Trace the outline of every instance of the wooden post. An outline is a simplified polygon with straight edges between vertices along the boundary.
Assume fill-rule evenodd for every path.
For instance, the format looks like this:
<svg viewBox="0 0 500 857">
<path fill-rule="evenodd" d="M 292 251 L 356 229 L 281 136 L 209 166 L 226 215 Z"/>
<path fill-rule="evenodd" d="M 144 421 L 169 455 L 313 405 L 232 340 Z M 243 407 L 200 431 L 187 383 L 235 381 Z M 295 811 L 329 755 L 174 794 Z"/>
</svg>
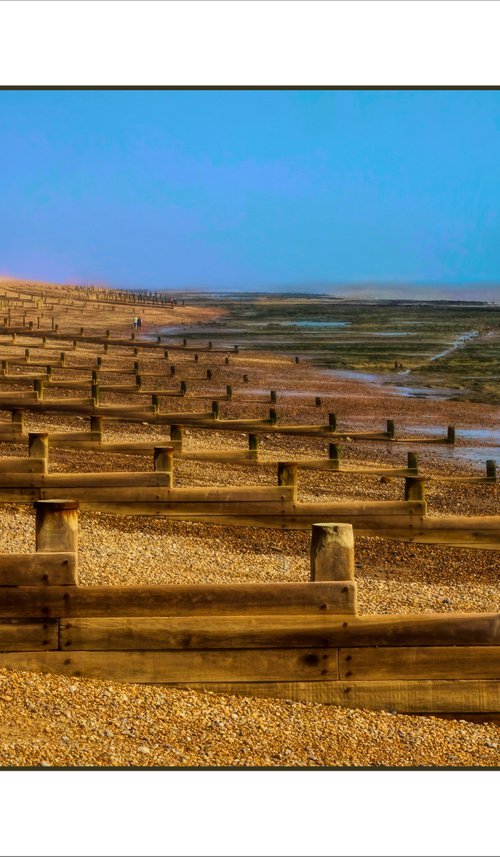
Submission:
<svg viewBox="0 0 500 857">
<path fill-rule="evenodd" d="M 231 400 L 232 398 L 233 390 L 231 385 L 226 385 L 226 394 L 228 399 Z"/>
<path fill-rule="evenodd" d="M 171 376 L 174 376 L 176 373 L 176 369 L 175 365 L 172 364 L 170 367 L 170 372 Z"/>
<path fill-rule="evenodd" d="M 90 416 L 90 429 L 91 433 L 98 435 L 97 441 L 102 443 L 103 425 L 103 418 L 100 416 Z"/>
<path fill-rule="evenodd" d="M 239 347 L 238 345 L 234 345 L 234 352 L 238 354 L 239 354 Z"/>
<path fill-rule="evenodd" d="M 317 396 L 315 398 L 315 406 L 317 407 L 321 407 L 322 403 L 321 397 Z"/>
<path fill-rule="evenodd" d="M 229 357 L 227 355 L 224 360 L 225 365 L 229 365 L 230 361 Z"/>
<path fill-rule="evenodd" d="M 354 580 L 354 538 L 352 525 L 347 523 L 319 523 L 312 525 L 312 534 L 310 552 L 310 579 L 314 582 L 320 581 L 349 580 Z"/>
<path fill-rule="evenodd" d="M 29 348 L 25 348 L 25 359 L 28 364 L 30 361 L 30 350 Z"/>
<path fill-rule="evenodd" d="M 449 425 L 447 431 L 447 440 L 446 438 L 447 443 L 454 444 L 455 442 L 455 427 L 451 425 Z"/>
<path fill-rule="evenodd" d="M 94 401 L 95 405 L 99 404 L 100 395 L 99 386 L 97 383 L 92 383 L 91 386 L 91 397 Z"/>
<path fill-rule="evenodd" d="M 142 387 L 142 378 L 140 374 L 136 374 L 135 379 L 135 384 L 138 390 L 139 388 L 139 391 Z"/>
<path fill-rule="evenodd" d="M 177 444 L 176 451 L 182 451 L 184 435 L 184 427 L 180 425 L 171 425 L 170 430 L 170 437 L 172 442 Z"/>
<path fill-rule="evenodd" d="M 206 372 L 206 376 L 207 380 L 212 380 L 212 373 L 211 369 L 207 369 Z"/>
<path fill-rule="evenodd" d="M 33 458 L 39 458 L 44 460 L 44 468 L 43 473 L 48 474 L 49 437 L 47 432 L 30 432 L 28 435 L 28 457 Z"/>
<path fill-rule="evenodd" d="M 194 362 L 198 363 L 199 361 L 199 356 L 196 352 L 194 355 Z"/>
<path fill-rule="evenodd" d="M 154 393 L 152 395 L 152 406 L 157 414 L 160 404 L 160 399 L 158 394 Z"/>
<path fill-rule="evenodd" d="M 213 344 L 212 341 L 209 341 L 208 343 L 208 347 L 210 350 L 213 348 Z"/>
<path fill-rule="evenodd" d="M 414 473 L 418 473 L 418 458 L 416 453 L 412 452 L 408 452 L 407 457 L 407 469 L 413 471 Z"/>
<path fill-rule="evenodd" d="M 486 477 L 491 480 L 496 481 L 497 477 L 497 468 L 495 460 L 486 460 Z"/>
<path fill-rule="evenodd" d="M 34 382 L 34 390 L 37 395 L 37 400 L 43 400 L 44 394 L 44 390 L 43 379 L 35 379 Z"/>
<path fill-rule="evenodd" d="M 65 367 L 65 363 L 66 357 L 64 350 L 63 352 L 60 352 L 60 357 L 61 365 Z"/>
<path fill-rule="evenodd" d="M 2 359 L 2 370 L 3 374 L 7 374 L 8 372 L 8 362 L 6 359 Z"/>
<path fill-rule="evenodd" d="M 186 395 L 187 389 L 187 384 L 185 380 L 181 380 L 180 383 L 180 390 L 182 395 Z"/>
<path fill-rule="evenodd" d="M 249 378 L 248 374 L 244 374 L 243 377 L 243 381 L 244 383 L 248 383 L 249 382 Z"/>
<path fill-rule="evenodd" d="M 270 393 L 270 402 L 273 404 L 275 404 L 277 400 L 277 395 L 275 390 L 271 390 Z"/>
<path fill-rule="evenodd" d="M 258 458 L 259 442 L 260 439 L 258 435 L 253 433 L 249 433 L 248 437 L 249 451 L 252 458 L 256 459 Z"/>
<path fill-rule="evenodd" d="M 140 366 L 139 361 L 134 361 L 133 366 L 133 370 L 137 375 L 140 371 Z"/>
<path fill-rule="evenodd" d="M 405 491 L 404 495 L 405 501 L 425 501 L 425 478 L 418 476 L 416 477 L 409 477 L 405 479 Z"/>
<path fill-rule="evenodd" d="M 49 382 L 51 381 L 52 371 L 52 367 L 49 363 L 46 367 L 46 370 L 47 378 Z"/>
<path fill-rule="evenodd" d="M 101 357 L 100 355 L 96 357 L 96 364 L 98 368 L 101 368 L 102 366 L 102 355 Z"/>
<path fill-rule="evenodd" d="M 298 364 L 299 362 L 299 357 L 297 356 L 295 356 L 295 364 Z"/>
<path fill-rule="evenodd" d="M 275 425 L 276 425 L 277 421 L 277 413 L 275 409 L 271 408 L 269 411 L 269 420 L 270 424 Z"/>
<path fill-rule="evenodd" d="M 220 404 L 219 402 L 214 400 L 211 407 L 214 419 L 215 420 L 219 419 L 220 413 Z"/>
<path fill-rule="evenodd" d="M 387 430 L 386 428 L 388 438 L 393 440 L 395 433 L 395 424 L 393 420 L 388 418 L 387 423 Z"/>
<path fill-rule="evenodd" d="M 294 502 L 297 498 L 297 476 L 298 468 L 296 463 L 282 462 L 278 462 L 278 485 L 281 486 L 291 487 L 293 490 L 292 498 Z"/>
<path fill-rule="evenodd" d="M 339 448 L 337 444 L 333 443 L 329 443 L 328 452 L 328 456 L 330 461 L 338 468 L 339 464 Z"/>
<path fill-rule="evenodd" d="M 332 431 L 336 431 L 337 425 L 337 419 L 335 414 L 333 413 L 329 413 L 328 416 L 328 424 L 331 430 Z"/>
<path fill-rule="evenodd" d="M 173 472 L 174 450 L 173 446 L 160 446 L 154 447 L 153 454 L 153 458 L 154 470 L 160 472 L 165 472 L 170 474 L 170 487 L 173 487 Z"/>
<path fill-rule="evenodd" d="M 69 552 L 77 554 L 78 548 L 78 516 L 79 502 L 72 500 L 41 500 L 34 503 L 36 511 L 36 552 Z"/>
<path fill-rule="evenodd" d="M 22 434 L 24 431 L 24 412 L 19 409 L 13 409 L 11 413 L 11 417 L 13 426 L 15 432 Z"/>
</svg>

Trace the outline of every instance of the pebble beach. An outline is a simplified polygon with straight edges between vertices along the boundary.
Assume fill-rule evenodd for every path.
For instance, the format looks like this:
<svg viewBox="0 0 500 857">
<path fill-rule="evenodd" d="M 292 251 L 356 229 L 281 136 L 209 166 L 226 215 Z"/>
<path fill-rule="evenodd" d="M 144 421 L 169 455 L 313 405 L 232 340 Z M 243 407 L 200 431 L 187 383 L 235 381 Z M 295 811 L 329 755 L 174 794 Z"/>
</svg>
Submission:
<svg viewBox="0 0 500 857">
<path fill-rule="evenodd" d="M 249 698 L 156 686 L 145 686 L 0 670 L 0 764 L 4 767 L 196 767 L 491 767 L 500 765 L 500 730 L 497 723 L 414 716 L 263 698 Z M 498 515 L 498 484 L 455 484 L 440 481 L 439 475 L 482 475 L 485 465 L 460 453 L 475 440 L 461 440 L 460 429 L 499 428 L 499 410 L 485 404 L 406 398 L 367 384 L 335 377 L 303 360 L 297 365 L 292 356 L 240 351 L 227 366 L 219 353 L 211 359 L 217 387 L 234 384 L 233 400 L 222 403 L 223 417 L 234 418 L 244 412 L 247 417 L 266 415 L 269 389 L 277 390 L 277 415 L 288 423 L 325 424 L 333 411 L 342 431 L 383 430 L 387 419 L 395 419 L 398 433 L 419 435 L 456 425 L 457 446 L 347 441 L 341 445 L 342 466 L 404 466 L 407 449 L 414 449 L 419 456 L 421 471 L 434 475 L 426 490 L 429 514 Z M 81 512 L 79 534 L 79 580 L 81 585 L 294 581 L 308 580 L 310 533 L 298 531 L 282 531 Z M 494 551 L 391 542 L 373 538 L 356 538 L 355 557 L 359 613 L 490 612 L 500 609 L 498 582 L 500 554 Z M 299 500 L 402 499 L 403 480 L 372 475 L 310 471 L 299 474 Z M 277 484 L 275 465 L 253 468 L 178 459 L 175 464 L 175 485 Z M 152 470 L 152 460 L 145 456 L 51 449 L 50 471 Z M 0 553 L 34 551 L 34 516 L 30 505 L 6 504 L 1 508 Z M 324 439 L 265 436 L 261 441 L 260 456 L 274 461 L 327 455 Z M 186 430 L 183 450 L 244 448 L 244 435 Z M 116 423 L 104 432 L 106 440 L 169 440 L 160 428 Z M 81 430 L 79 418 L 26 415 L 26 430 Z M 169 401 L 168 410 L 205 410 L 210 401 L 190 401 L 189 396 Z M 176 378 L 194 374 L 186 356 L 179 359 Z M 23 454 L 21 445 L 2 443 L 2 456 Z M 86 362 L 96 348 L 82 345 L 74 359 Z M 133 401 L 134 396 L 107 393 L 103 402 Z M 249 383 L 235 385 L 234 366 L 249 374 Z M 121 368 L 118 348 L 106 360 L 107 368 Z M 196 396 L 210 396 L 211 386 L 196 380 Z M 147 333 L 156 330 L 153 315 Z M 19 355 L 27 345 L 19 338 Z"/>
</svg>

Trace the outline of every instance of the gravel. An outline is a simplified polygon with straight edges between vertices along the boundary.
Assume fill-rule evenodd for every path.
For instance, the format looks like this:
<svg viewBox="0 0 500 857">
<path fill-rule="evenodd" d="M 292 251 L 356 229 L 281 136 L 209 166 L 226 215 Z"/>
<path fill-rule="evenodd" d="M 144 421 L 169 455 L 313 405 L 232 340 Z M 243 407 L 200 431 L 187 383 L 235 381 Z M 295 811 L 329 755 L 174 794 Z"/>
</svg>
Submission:
<svg viewBox="0 0 500 857">
<path fill-rule="evenodd" d="M 0 762 L 2 766 L 25 767 L 49 766 L 132 767 L 268 767 L 377 767 L 496 766 L 500 765 L 499 730 L 495 725 L 359 710 L 283 700 L 249 698 L 155 686 L 121 685 L 110 682 L 0 670 Z"/>
<path fill-rule="evenodd" d="M 346 767 L 351 766 L 499 766 L 500 737 L 498 725 L 341 708 L 317 704 L 220 695 L 155 686 L 128 685 L 2 670 L 0 674 L 0 766 L 49 766 L 196 766 Z M 201 354 L 197 365 L 190 354 L 175 353 L 177 375 L 162 378 L 163 389 L 178 389 L 180 378 L 188 379 L 188 390 L 207 399 L 177 398 L 163 400 L 162 411 L 208 410 L 215 391 L 232 382 L 236 393 L 232 401 L 222 403 L 222 417 L 264 417 L 269 413 L 269 389 L 278 390 L 277 412 L 281 421 L 325 424 L 334 411 L 341 430 L 385 429 L 385 419 L 395 419 L 397 433 L 425 433 L 425 427 L 458 427 L 487 428 L 499 426 L 499 409 L 476 403 L 419 400 L 393 396 L 364 383 L 339 380 L 303 360 L 296 366 L 292 357 L 244 352 L 233 356 L 226 367 L 223 355 Z M 80 584 L 87 585 L 308 580 L 310 533 L 266 530 L 82 512 L 80 516 Z M 359 610 L 363 613 L 475 612 L 499 610 L 500 553 L 357 538 L 355 547 Z M 342 465 L 405 466 L 408 448 L 419 453 L 422 471 L 436 477 L 428 483 L 428 505 L 430 514 L 499 514 L 497 485 L 445 484 L 438 476 L 482 474 L 483 466 L 456 458 L 448 446 L 350 441 L 341 445 Z M 395 478 L 300 471 L 299 500 L 402 499 L 403 481 Z M 249 468 L 210 463 L 176 461 L 176 485 L 276 484 L 276 467 Z M 152 456 L 113 455 L 53 449 L 50 455 L 50 471 L 151 470 Z M 30 552 L 34 550 L 34 515 L 29 505 L 3 505 L 0 552 Z M 263 458 L 327 457 L 325 440 L 265 435 L 260 443 Z M 240 433 L 186 431 L 185 449 L 245 448 L 246 437 Z M 168 429 L 114 422 L 106 425 L 105 438 L 111 440 L 167 440 Z M 81 430 L 83 421 L 77 417 L 27 415 L 28 430 Z M 129 367 L 138 358 L 147 372 L 158 366 L 159 357 L 133 357 L 129 348 L 112 350 L 102 358 L 108 368 Z M 129 331 L 131 312 L 102 312 L 101 325 L 122 333 Z M 103 349 L 86 344 L 67 354 L 69 364 L 90 364 Z M 60 315 L 60 326 L 86 324 L 77 306 Z M 102 402 L 141 402 L 140 397 L 106 392 Z M 2 355 L 21 354 L 33 341 L 18 336 L 18 346 L 2 349 Z M 2 443 L 2 456 L 24 454 L 24 445 Z M 188 307 L 173 320 L 194 321 L 203 311 Z M 165 323 L 164 311 L 146 310 L 148 325 Z M 209 366 L 213 369 L 213 382 L 191 381 Z M 60 344 L 36 351 L 37 358 L 65 348 Z M 248 386 L 238 383 L 245 370 L 251 376 Z M 113 382 L 130 383 L 130 376 L 115 375 Z M 76 378 L 79 373 L 58 371 L 58 376 Z M 314 395 L 322 396 L 322 407 L 314 408 Z"/>
</svg>

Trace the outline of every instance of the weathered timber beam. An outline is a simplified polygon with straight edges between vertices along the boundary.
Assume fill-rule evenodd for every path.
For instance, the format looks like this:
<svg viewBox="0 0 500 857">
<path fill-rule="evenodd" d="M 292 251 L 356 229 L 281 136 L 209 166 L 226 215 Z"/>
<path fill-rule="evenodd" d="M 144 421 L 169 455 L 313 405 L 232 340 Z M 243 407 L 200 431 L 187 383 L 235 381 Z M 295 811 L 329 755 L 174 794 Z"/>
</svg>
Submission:
<svg viewBox="0 0 500 857">
<path fill-rule="evenodd" d="M 208 613 L 212 615 L 245 614 L 261 614 L 266 611 L 279 614 L 303 614 L 354 613 L 356 583 L 339 581 L 322 583 L 264 584 L 208 584 L 152 586 L 120 586 L 72 587 L 44 586 L 6 587 L 0 591 L 0 618 L 11 618 L 145 616 L 188 616 Z"/>
<path fill-rule="evenodd" d="M 341 649 L 339 653 L 340 679 L 361 680 L 430 679 L 500 679 L 500 646 L 487 646 L 471 645 L 458 647 L 454 646 L 375 647 L 349 648 Z"/>
<path fill-rule="evenodd" d="M 105 650 L 154 649 L 272 647 L 281 648 L 296 647 L 401 646 L 437 646 L 500 645 L 500 613 L 493 614 L 399 615 L 338 617 L 334 615 L 322 616 L 291 616 L 265 615 L 169 617 L 132 617 L 78 618 L 61 621 L 61 646 L 79 650 Z"/>
<path fill-rule="evenodd" d="M 71 551 L 63 551 L 55 552 L 39 552 L 31 554 L 0 554 L 0 587 L 5 586 L 73 585 L 77 583 L 77 570 L 76 553 Z"/>
<path fill-rule="evenodd" d="M 480 680 L 356 681 L 262 682 L 247 683 L 239 682 L 213 683 L 201 681 L 197 683 L 179 684 L 179 687 L 248 696 L 271 697 L 293 699 L 298 701 L 330 704 L 343 707 L 393 711 L 405 713 L 429 714 L 448 713 L 458 714 L 475 713 L 498 713 L 500 709 L 500 683 L 495 680 Z"/>
<path fill-rule="evenodd" d="M 234 649 L 230 650 L 180 651 L 69 651 L 34 653 L 18 653 L 0 654 L 0 668 L 28 669 L 65 675 L 140 683 L 168 683 L 198 681 L 203 677 L 206 681 L 304 680 L 313 682 L 322 679 L 338 679 L 338 659 L 336 650 L 294 649 Z"/>
</svg>

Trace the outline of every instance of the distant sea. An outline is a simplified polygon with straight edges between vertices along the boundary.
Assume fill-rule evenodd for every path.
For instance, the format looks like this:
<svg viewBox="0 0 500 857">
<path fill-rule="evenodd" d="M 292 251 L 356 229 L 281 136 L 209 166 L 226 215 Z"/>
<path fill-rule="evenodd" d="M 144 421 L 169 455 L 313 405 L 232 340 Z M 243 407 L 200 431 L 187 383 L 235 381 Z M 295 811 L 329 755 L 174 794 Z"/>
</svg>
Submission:
<svg viewBox="0 0 500 857">
<path fill-rule="evenodd" d="M 288 284 L 269 284 L 258 286 L 239 286 L 233 285 L 208 287 L 200 286 L 178 287 L 170 290 L 177 292 L 200 293 L 216 297 L 234 296 L 240 294 L 251 295 L 264 294 L 303 295 L 372 300 L 376 299 L 445 300 L 484 301 L 500 304 L 500 283 L 474 284 L 393 284 L 371 283 L 346 284 L 310 283 Z"/>
</svg>

